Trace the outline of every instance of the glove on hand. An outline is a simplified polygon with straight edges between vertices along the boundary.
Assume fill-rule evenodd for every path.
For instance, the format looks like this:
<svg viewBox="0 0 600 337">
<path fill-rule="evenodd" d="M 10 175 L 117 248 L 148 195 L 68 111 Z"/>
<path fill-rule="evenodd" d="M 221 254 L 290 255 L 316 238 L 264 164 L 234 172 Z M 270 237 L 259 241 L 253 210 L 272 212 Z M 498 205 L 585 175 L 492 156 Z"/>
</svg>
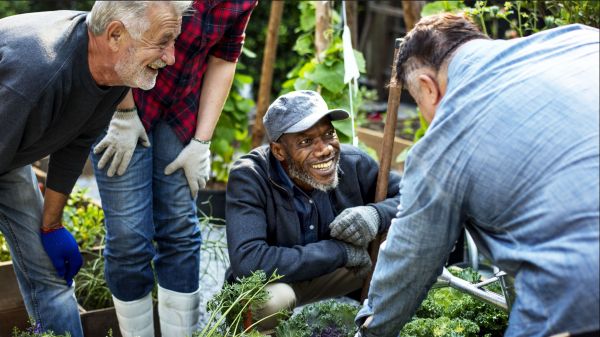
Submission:
<svg viewBox="0 0 600 337">
<path fill-rule="evenodd" d="M 43 246 L 47 254 L 50 258 L 59 276 L 66 280 L 67 286 L 72 286 L 73 278 L 82 266 L 83 261 L 76 241 L 68 230 L 61 226 L 57 229 L 46 232 L 42 231 L 41 238 Z"/>
<path fill-rule="evenodd" d="M 362 266 L 352 267 L 347 268 L 356 275 L 355 276 L 361 279 L 363 279 L 367 277 L 371 271 L 372 269 L 372 263 L 370 259 L 369 260 L 368 264 L 366 264 Z"/>
<path fill-rule="evenodd" d="M 181 152 L 172 163 L 167 166 L 164 171 L 164 175 L 170 175 L 179 168 L 183 168 L 189 186 L 191 191 L 192 197 L 196 197 L 197 193 L 200 188 L 204 188 L 209 177 L 210 169 L 210 144 L 206 144 L 193 140 L 181 151 Z"/>
<path fill-rule="evenodd" d="M 338 239 L 352 244 L 358 246 L 364 247 L 368 246 L 369 242 L 373 240 L 378 232 L 380 224 L 379 214 L 375 208 L 371 206 L 358 206 L 343 210 L 332 222 L 329 226 L 331 232 L 331 236 Z"/>
<path fill-rule="evenodd" d="M 347 260 L 346 267 L 361 267 L 367 265 L 371 265 L 371 261 L 370 257 L 366 248 L 362 247 L 358 247 L 348 243 L 342 242 L 346 252 L 347 256 Z"/>
<path fill-rule="evenodd" d="M 93 149 L 94 154 L 98 154 L 105 151 L 98 163 L 98 168 L 103 169 L 108 162 L 112 159 L 111 165 L 108 169 L 107 174 L 111 178 L 115 172 L 120 176 L 124 174 L 128 166 L 139 139 L 141 140 L 141 144 L 146 147 L 151 146 L 148 137 L 137 113 L 137 108 L 132 111 L 124 112 L 115 112 L 111 121 L 106 135 Z"/>
</svg>

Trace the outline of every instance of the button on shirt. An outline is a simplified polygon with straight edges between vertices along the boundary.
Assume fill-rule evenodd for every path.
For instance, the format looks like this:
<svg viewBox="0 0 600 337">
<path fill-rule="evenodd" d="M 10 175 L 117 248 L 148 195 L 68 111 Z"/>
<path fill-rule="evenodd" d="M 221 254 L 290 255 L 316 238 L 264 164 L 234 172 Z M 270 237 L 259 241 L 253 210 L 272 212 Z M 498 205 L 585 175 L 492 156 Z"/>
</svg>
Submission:
<svg viewBox="0 0 600 337">
<path fill-rule="evenodd" d="M 315 189 L 308 193 L 297 187 L 289 177 L 278 160 L 276 166 L 277 173 L 281 182 L 283 182 L 284 186 L 293 199 L 294 207 L 298 215 L 299 221 L 302 227 L 303 241 L 304 245 L 324 239 L 319 237 L 319 231 L 328 227 L 335 217 L 335 213 L 331 202 L 328 193 Z"/>
</svg>

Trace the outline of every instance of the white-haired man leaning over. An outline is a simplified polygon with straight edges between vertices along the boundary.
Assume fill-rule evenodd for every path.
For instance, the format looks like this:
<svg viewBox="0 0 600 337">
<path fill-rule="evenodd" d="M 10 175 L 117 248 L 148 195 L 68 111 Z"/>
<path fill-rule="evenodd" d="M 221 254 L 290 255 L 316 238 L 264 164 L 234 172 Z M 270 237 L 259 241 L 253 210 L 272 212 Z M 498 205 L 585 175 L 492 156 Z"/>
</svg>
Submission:
<svg viewBox="0 0 600 337">
<path fill-rule="evenodd" d="M 79 337 L 83 336 L 77 305 L 73 292 L 72 280 L 83 263 L 74 237 L 61 225 L 62 211 L 95 139 L 108 124 L 116 107 L 128 90 L 127 86 L 148 89 L 153 88 L 159 68 L 174 63 L 174 41 L 180 31 L 182 14 L 190 5 L 189 1 L 136 2 L 132 1 L 105 1 L 96 3 L 90 13 L 74 11 L 55 11 L 11 16 L 0 20 L 0 93 L 3 103 L 0 107 L 0 228 L 9 244 L 17 278 L 28 312 L 41 330 Z M 45 195 L 40 194 L 30 163 L 50 155 Z"/>
</svg>

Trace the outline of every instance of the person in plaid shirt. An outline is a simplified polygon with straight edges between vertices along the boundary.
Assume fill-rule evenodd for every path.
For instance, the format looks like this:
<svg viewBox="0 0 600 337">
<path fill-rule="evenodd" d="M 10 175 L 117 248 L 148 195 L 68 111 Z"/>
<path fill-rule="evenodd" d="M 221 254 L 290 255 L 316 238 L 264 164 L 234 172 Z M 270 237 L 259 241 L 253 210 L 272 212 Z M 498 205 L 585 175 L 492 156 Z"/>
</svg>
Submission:
<svg viewBox="0 0 600 337">
<path fill-rule="evenodd" d="M 241 52 L 246 27 L 252 11 L 257 4 L 257 0 L 196 0 L 193 5 L 193 15 L 184 17 L 181 32 L 175 44 L 175 64 L 160 71 L 155 88 L 148 91 L 132 89 L 118 107 L 105 134 L 99 138 L 91 155 L 105 214 L 106 234 L 105 258 L 107 283 L 113 295 L 122 336 L 154 336 L 151 293 L 154 286 L 155 272 L 158 282 L 158 306 L 162 336 L 189 336 L 196 330 L 199 319 L 199 272 L 201 238 L 195 203 L 198 190 L 204 188 L 210 172 L 210 140 L 232 83 L 237 60 Z"/>
</svg>

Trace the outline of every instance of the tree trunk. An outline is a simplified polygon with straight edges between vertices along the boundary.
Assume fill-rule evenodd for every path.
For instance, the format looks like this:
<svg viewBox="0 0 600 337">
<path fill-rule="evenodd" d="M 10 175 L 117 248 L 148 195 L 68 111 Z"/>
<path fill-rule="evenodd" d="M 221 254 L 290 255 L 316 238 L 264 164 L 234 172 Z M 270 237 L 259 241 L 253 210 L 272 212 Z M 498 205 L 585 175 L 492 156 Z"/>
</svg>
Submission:
<svg viewBox="0 0 600 337">
<path fill-rule="evenodd" d="M 346 12 L 347 24 L 350 30 L 352 41 L 353 48 L 356 49 L 358 48 L 358 37 L 357 26 L 358 28 L 357 19 L 357 13 L 358 1 L 348 1 L 344 0 L 346 8 Z"/>
<path fill-rule="evenodd" d="M 408 0 L 402 0 L 402 6 L 404 15 L 404 19 L 406 30 L 406 32 L 409 32 L 419 20 L 421 16 L 420 15 L 422 9 L 426 1 Z"/>
<path fill-rule="evenodd" d="M 316 53 L 317 61 L 320 62 L 322 61 L 321 57 L 321 53 L 326 50 L 329 46 L 331 41 L 331 32 L 328 31 L 331 29 L 331 9 L 328 0 L 320 0 L 316 1 L 315 0 L 316 14 L 315 45 L 316 49 Z"/>
<path fill-rule="evenodd" d="M 282 16 L 284 1 L 272 1 L 269 19 L 268 28 L 263 58 L 257 103 L 255 120 L 252 132 L 252 148 L 260 146 L 263 141 L 265 132 L 263 122 L 263 118 L 270 103 L 270 98 L 276 54 L 278 39 L 278 32 Z"/>
</svg>

